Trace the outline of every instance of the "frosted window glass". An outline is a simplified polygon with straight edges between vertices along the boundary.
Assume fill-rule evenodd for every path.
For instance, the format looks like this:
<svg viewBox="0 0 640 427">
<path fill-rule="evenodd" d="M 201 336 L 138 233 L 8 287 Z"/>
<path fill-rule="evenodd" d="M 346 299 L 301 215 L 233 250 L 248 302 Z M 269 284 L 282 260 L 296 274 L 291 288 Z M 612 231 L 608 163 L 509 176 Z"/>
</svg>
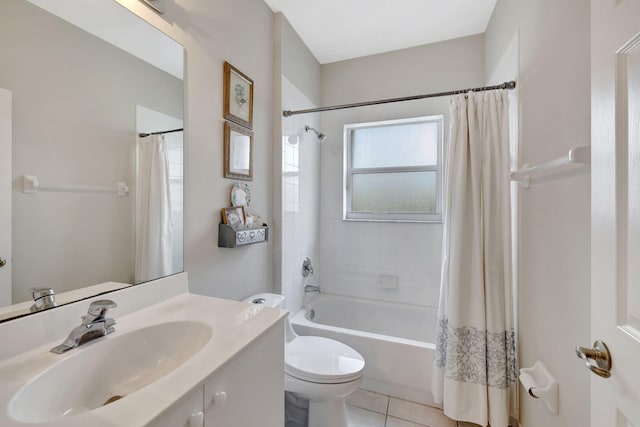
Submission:
<svg viewBox="0 0 640 427">
<path fill-rule="evenodd" d="M 297 138 L 290 142 L 289 137 L 283 137 L 283 156 L 282 160 L 283 166 L 283 172 L 299 172 L 299 147 Z"/>
<path fill-rule="evenodd" d="M 348 125 L 345 125 L 345 193 L 344 220 L 409 221 L 440 222 L 441 176 L 443 117 L 440 115 Z"/>
<path fill-rule="evenodd" d="M 437 150 L 438 134 L 438 123 L 433 122 L 406 124 L 352 129 L 352 168 L 399 167 L 433 165 L 437 164 L 438 154 Z"/>
<path fill-rule="evenodd" d="M 299 138 L 295 136 L 283 136 L 282 164 L 283 176 L 283 207 L 285 212 L 299 212 L 299 157 Z"/>
<path fill-rule="evenodd" d="M 169 166 L 170 192 L 172 211 L 175 212 L 183 211 L 183 186 L 182 147 L 170 146 L 167 151 Z"/>
<path fill-rule="evenodd" d="M 382 173 L 368 174 L 353 174 L 351 212 L 406 213 L 437 213 L 437 175 L 436 171 L 419 172 Z"/>
</svg>

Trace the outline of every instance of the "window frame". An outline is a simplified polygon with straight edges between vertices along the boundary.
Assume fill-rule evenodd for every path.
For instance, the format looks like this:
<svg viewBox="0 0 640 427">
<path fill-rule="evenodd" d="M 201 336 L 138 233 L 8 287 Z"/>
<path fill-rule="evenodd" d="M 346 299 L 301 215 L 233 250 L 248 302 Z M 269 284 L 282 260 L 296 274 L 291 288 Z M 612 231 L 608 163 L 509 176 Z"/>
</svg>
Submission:
<svg viewBox="0 0 640 427">
<path fill-rule="evenodd" d="M 349 221 L 394 222 L 417 223 L 442 223 L 443 163 L 443 142 L 444 114 L 370 122 L 365 123 L 345 124 L 343 130 L 343 211 L 342 220 Z M 368 128 L 398 126 L 417 123 L 437 123 L 437 150 L 436 165 L 363 168 L 352 168 L 352 136 L 354 130 Z M 436 211 L 432 213 L 392 212 L 353 212 L 351 208 L 353 181 L 353 176 L 359 174 L 390 173 L 422 172 L 425 171 L 436 171 Z"/>
</svg>

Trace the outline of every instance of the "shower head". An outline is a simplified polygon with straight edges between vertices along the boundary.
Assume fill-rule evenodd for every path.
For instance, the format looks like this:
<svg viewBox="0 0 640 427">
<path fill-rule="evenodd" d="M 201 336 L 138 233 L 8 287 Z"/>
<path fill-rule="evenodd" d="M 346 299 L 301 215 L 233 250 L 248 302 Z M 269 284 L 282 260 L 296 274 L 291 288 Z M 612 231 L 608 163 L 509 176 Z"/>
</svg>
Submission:
<svg viewBox="0 0 640 427">
<path fill-rule="evenodd" d="M 313 128 L 308 125 L 305 125 L 305 130 L 307 133 L 313 131 L 317 136 L 319 142 L 322 143 L 327 139 L 327 137 L 324 133 L 320 132 Z"/>
</svg>

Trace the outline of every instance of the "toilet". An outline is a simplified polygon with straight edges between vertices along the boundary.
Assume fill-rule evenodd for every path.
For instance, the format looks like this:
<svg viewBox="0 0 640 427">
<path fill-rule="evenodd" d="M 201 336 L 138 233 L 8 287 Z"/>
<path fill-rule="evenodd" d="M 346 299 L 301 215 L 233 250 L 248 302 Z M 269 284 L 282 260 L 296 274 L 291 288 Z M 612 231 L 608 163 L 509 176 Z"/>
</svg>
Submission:
<svg viewBox="0 0 640 427">
<path fill-rule="evenodd" d="M 309 400 L 309 427 L 348 427 L 345 403 L 345 397 L 357 389 L 361 383 L 365 364 L 364 358 L 354 349 L 336 340 L 314 336 L 297 336 L 287 317 L 285 321 L 285 389 Z M 246 299 L 245 302 L 264 305 L 283 309 L 285 297 L 277 294 L 261 293 Z"/>
</svg>

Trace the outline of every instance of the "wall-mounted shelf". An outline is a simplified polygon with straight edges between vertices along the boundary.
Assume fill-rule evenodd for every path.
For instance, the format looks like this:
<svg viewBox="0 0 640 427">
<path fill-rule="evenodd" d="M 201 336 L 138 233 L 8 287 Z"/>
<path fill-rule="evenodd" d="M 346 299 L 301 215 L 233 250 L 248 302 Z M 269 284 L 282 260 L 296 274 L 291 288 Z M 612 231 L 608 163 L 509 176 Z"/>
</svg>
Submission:
<svg viewBox="0 0 640 427">
<path fill-rule="evenodd" d="M 226 224 L 219 223 L 218 247 L 233 248 L 258 243 L 263 243 L 268 241 L 269 227 L 265 225 L 257 227 L 232 229 L 232 227 Z"/>
<path fill-rule="evenodd" d="M 523 188 L 530 188 L 531 176 L 540 173 L 550 174 L 564 172 L 569 168 L 577 166 L 588 166 L 590 163 L 590 146 L 579 146 L 571 149 L 566 156 L 561 157 L 541 164 L 532 166 L 526 162 L 521 169 L 511 172 L 511 181 L 517 181 Z"/>
<path fill-rule="evenodd" d="M 129 188 L 125 182 L 117 182 L 115 187 L 92 186 L 80 185 L 41 185 L 37 176 L 25 175 L 23 177 L 23 192 L 29 194 L 35 194 L 41 191 L 58 192 L 92 193 L 104 193 L 113 194 L 122 197 L 129 195 Z"/>
</svg>

